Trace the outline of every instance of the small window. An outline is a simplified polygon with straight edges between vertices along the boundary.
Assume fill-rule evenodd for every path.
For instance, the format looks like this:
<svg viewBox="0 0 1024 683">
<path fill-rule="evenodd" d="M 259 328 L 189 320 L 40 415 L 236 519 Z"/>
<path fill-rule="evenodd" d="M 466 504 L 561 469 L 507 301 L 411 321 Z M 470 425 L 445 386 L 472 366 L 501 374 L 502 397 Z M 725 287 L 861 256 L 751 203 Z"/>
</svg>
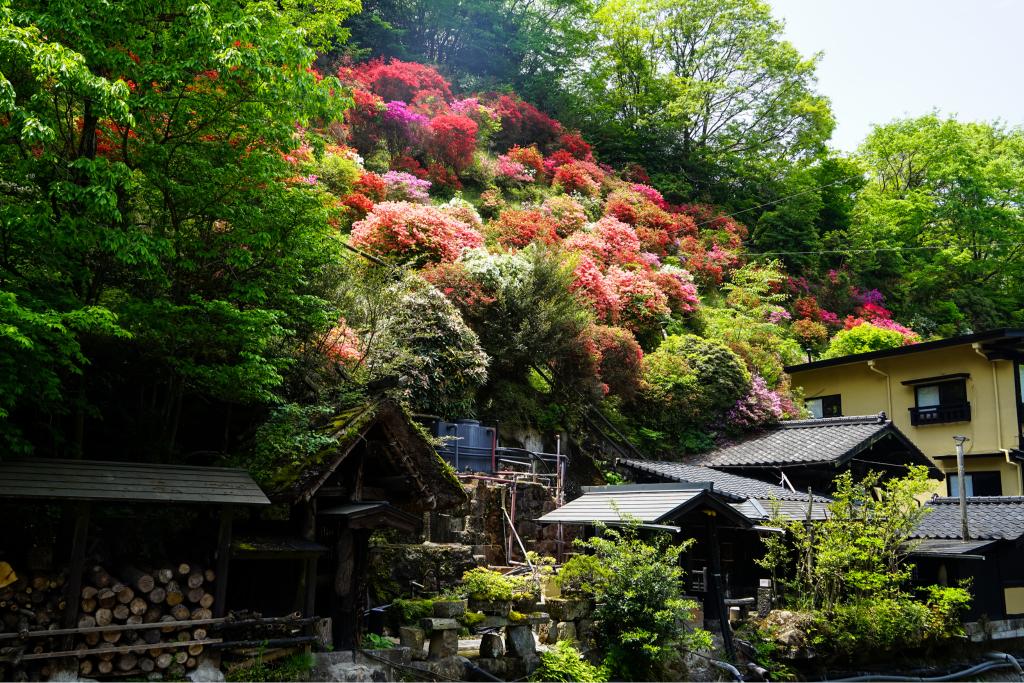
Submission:
<svg viewBox="0 0 1024 683">
<path fill-rule="evenodd" d="M 965 475 L 966 496 L 1002 496 L 1001 477 L 1000 472 L 994 472 L 973 472 Z M 948 491 L 950 496 L 955 497 L 959 495 L 959 486 L 958 475 L 954 474 L 947 475 Z"/>
<path fill-rule="evenodd" d="M 841 395 L 837 394 L 808 399 L 804 403 L 814 419 L 816 419 L 842 416 Z"/>
<path fill-rule="evenodd" d="M 928 384 L 920 384 L 915 386 L 915 407 L 910 408 L 912 426 L 967 421 L 971 420 L 970 405 L 967 399 L 966 382 L 963 378 L 954 380 Z"/>
</svg>

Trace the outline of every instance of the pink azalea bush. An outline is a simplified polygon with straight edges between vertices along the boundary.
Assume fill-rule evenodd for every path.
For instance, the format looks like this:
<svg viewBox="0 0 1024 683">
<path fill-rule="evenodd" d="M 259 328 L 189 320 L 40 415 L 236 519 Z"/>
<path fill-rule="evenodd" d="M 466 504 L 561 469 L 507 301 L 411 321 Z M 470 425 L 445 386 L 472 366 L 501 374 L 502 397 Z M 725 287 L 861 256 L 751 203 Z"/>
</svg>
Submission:
<svg viewBox="0 0 1024 683">
<path fill-rule="evenodd" d="M 671 314 L 667 296 L 645 272 L 624 270 L 616 266 L 611 266 L 606 276 L 608 283 L 617 296 L 618 302 L 619 319 L 624 327 L 635 333 L 641 333 L 664 320 Z"/>
<path fill-rule="evenodd" d="M 727 413 L 726 418 L 730 426 L 742 429 L 751 429 L 777 423 L 783 416 L 783 398 L 769 387 L 763 378 L 755 374 L 752 378 L 750 389 L 746 395 L 739 399 Z"/>
<path fill-rule="evenodd" d="M 385 202 L 376 205 L 369 215 L 352 226 L 351 244 L 380 256 L 395 257 L 411 260 L 421 264 L 457 260 L 464 249 L 483 247 L 484 241 L 480 233 L 465 223 L 455 219 L 436 207 L 406 202 Z"/>
<path fill-rule="evenodd" d="M 412 174 L 399 171 L 389 171 L 382 176 L 386 186 L 386 198 L 391 201 L 404 201 L 424 203 L 429 202 L 429 196 L 428 191 L 432 184 L 429 180 L 421 179 Z"/>
<path fill-rule="evenodd" d="M 619 301 L 618 294 L 605 278 L 597 264 L 590 256 L 580 254 L 573 272 L 574 280 L 570 288 L 576 295 L 578 299 L 593 310 L 598 320 L 612 323 L 616 322 L 618 317 Z"/>
</svg>

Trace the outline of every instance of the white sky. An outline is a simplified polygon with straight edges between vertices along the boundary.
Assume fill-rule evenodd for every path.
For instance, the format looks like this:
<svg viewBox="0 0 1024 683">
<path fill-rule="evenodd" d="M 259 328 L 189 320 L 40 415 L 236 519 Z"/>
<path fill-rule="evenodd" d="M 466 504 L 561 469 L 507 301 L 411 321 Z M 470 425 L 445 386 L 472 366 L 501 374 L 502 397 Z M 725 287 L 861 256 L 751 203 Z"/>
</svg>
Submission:
<svg viewBox="0 0 1024 683">
<path fill-rule="evenodd" d="M 875 123 L 885 123 L 899 117 L 923 115 L 935 109 L 963 120 L 999 120 L 1011 125 L 1024 125 L 1024 0 L 768 0 L 776 17 L 786 21 L 785 37 L 803 54 L 825 53 L 818 67 L 818 91 L 830 98 L 837 123 L 831 144 L 839 150 L 853 151 Z"/>
</svg>

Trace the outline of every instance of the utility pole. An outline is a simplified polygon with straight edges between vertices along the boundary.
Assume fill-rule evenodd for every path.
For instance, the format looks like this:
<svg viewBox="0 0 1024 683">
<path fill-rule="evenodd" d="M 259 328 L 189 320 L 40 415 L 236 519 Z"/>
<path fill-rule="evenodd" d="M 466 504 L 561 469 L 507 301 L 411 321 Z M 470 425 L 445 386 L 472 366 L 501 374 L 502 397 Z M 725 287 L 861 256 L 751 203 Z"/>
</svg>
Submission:
<svg viewBox="0 0 1024 683">
<path fill-rule="evenodd" d="M 967 437 L 958 435 L 953 437 L 956 447 L 957 462 L 958 490 L 962 529 L 962 540 L 965 542 L 970 540 L 968 524 L 968 520 L 966 494 L 966 488 L 963 443 L 969 439 Z"/>
</svg>

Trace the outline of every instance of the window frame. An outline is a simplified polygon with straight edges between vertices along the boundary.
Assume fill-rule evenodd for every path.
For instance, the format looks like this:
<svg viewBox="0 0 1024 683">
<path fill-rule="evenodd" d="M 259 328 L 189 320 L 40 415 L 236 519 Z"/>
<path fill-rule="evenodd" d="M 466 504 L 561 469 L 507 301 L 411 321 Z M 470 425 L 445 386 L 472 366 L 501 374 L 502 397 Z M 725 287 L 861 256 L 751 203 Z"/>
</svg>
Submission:
<svg viewBox="0 0 1024 683">
<path fill-rule="evenodd" d="M 812 402 L 818 402 L 820 406 L 821 417 L 816 417 L 812 410 L 812 419 L 823 419 L 843 416 L 842 407 L 842 395 L 838 392 L 837 394 L 823 395 L 805 399 L 805 405 L 811 410 L 808 404 Z M 825 409 L 829 405 L 834 409 L 834 414 L 828 414 Z M 826 404 L 827 400 L 830 404 Z"/>
</svg>

